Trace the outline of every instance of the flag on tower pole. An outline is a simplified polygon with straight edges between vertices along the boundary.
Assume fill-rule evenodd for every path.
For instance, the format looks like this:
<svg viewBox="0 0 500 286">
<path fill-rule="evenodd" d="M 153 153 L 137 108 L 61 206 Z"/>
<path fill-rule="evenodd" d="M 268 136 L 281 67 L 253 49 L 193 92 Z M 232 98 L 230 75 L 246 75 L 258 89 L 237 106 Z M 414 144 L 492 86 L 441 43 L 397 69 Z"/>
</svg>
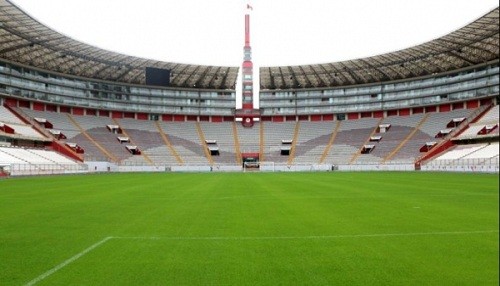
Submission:
<svg viewBox="0 0 500 286">
<path fill-rule="evenodd" d="M 249 4 L 247 4 L 247 9 L 248 9 L 253 11 L 253 7 Z"/>
</svg>

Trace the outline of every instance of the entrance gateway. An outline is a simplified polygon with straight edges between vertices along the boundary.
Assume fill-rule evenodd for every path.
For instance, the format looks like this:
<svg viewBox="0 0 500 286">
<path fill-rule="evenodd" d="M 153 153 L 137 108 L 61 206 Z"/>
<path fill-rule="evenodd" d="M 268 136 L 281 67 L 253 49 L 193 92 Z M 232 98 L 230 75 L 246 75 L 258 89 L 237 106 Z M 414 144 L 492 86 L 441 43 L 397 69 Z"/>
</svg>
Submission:
<svg viewBox="0 0 500 286">
<path fill-rule="evenodd" d="M 259 153 L 242 153 L 241 156 L 242 156 L 243 168 L 246 169 L 259 169 L 260 167 L 260 163 L 259 159 L 260 155 Z"/>
</svg>

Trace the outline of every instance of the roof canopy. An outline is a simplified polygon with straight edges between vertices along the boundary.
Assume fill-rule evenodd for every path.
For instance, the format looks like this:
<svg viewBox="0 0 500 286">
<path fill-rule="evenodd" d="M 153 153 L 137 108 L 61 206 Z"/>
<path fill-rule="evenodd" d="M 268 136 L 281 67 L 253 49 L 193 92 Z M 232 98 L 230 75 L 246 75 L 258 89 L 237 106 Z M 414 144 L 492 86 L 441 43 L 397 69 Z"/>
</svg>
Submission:
<svg viewBox="0 0 500 286">
<path fill-rule="evenodd" d="M 145 84 L 145 67 L 153 67 L 171 70 L 171 86 L 179 88 L 234 90 L 239 67 L 194 65 L 170 62 L 164 62 L 130 56 L 105 50 L 77 41 L 52 30 L 37 21 L 7 0 L 0 0 L 0 58 L 10 61 L 54 72 L 88 78 L 143 85 Z M 485 63 L 499 61 L 499 9 L 497 8 L 468 25 L 445 36 L 417 46 L 395 52 L 359 59 L 330 63 L 309 65 L 260 67 L 260 84 L 262 90 L 319 88 L 366 84 L 424 76 L 457 70 Z"/>
<path fill-rule="evenodd" d="M 383 54 L 371 57 L 331 63 L 309 65 L 265 67 L 260 67 L 261 89 L 287 89 L 316 88 L 364 84 L 396 80 L 442 73 L 499 60 L 499 9 L 497 8 L 472 23 L 447 35 L 420 45 L 390 53 Z"/>
<path fill-rule="evenodd" d="M 174 87 L 212 89 L 234 89 L 238 71 L 237 67 L 195 65 L 158 61 L 130 56 L 101 49 L 72 39 L 48 28 L 31 17 L 19 8 L 7 0 L 0 0 L 0 58 L 27 65 L 55 72 L 83 77 L 112 81 L 136 84 L 145 84 L 145 67 L 153 67 L 171 70 L 171 79 L 170 86 Z"/>
</svg>

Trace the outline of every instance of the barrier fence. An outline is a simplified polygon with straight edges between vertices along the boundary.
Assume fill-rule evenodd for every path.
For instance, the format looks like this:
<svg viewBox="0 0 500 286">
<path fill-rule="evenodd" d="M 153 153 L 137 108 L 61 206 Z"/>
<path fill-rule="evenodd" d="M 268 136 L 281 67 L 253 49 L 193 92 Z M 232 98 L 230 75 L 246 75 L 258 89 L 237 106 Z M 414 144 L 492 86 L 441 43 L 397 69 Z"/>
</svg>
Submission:
<svg viewBox="0 0 500 286">
<path fill-rule="evenodd" d="M 98 173 L 107 172 L 249 172 L 253 171 L 268 172 L 314 172 L 337 171 L 415 171 L 415 165 L 408 163 L 376 164 L 361 164 L 345 165 L 304 163 L 289 165 L 285 163 L 267 162 L 262 162 L 257 165 L 253 164 L 251 166 L 228 164 L 215 164 L 211 166 L 206 164 L 166 165 L 159 165 L 155 166 L 147 165 L 131 165 L 129 164 L 119 165 L 108 162 L 86 162 L 86 164 L 70 164 L 66 165 L 44 164 L 13 164 L 0 166 L 0 172 L 13 176 L 53 175 L 60 174 Z M 473 172 L 494 173 L 499 173 L 499 157 L 488 159 L 471 159 L 449 160 L 439 160 L 428 163 L 420 167 L 421 171 Z"/>
<path fill-rule="evenodd" d="M 439 160 L 435 160 L 421 166 L 421 170 L 426 171 L 439 171 L 462 172 L 480 172 L 495 173 L 499 173 L 499 157 L 484 159 L 461 159 Z"/>
<path fill-rule="evenodd" d="M 68 174 L 88 173 L 88 166 L 85 164 L 22 164 L 11 164 L 2 167 L 3 171 L 11 176 L 22 176 L 45 175 Z"/>
</svg>

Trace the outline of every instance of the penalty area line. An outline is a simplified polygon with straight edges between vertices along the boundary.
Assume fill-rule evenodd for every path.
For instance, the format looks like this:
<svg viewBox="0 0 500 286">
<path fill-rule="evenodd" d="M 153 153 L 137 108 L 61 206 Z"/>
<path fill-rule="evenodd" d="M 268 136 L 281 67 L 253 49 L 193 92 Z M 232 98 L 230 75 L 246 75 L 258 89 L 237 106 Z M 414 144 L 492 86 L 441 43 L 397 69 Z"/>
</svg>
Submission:
<svg viewBox="0 0 500 286">
<path fill-rule="evenodd" d="M 45 279 L 51 275 L 55 273 L 66 266 L 77 260 L 91 251 L 100 246 L 109 240 L 113 238 L 114 237 L 107 237 L 94 244 L 68 259 L 44 273 L 25 284 L 25 286 L 29 286 L 34 285 L 39 282 Z"/>
</svg>

